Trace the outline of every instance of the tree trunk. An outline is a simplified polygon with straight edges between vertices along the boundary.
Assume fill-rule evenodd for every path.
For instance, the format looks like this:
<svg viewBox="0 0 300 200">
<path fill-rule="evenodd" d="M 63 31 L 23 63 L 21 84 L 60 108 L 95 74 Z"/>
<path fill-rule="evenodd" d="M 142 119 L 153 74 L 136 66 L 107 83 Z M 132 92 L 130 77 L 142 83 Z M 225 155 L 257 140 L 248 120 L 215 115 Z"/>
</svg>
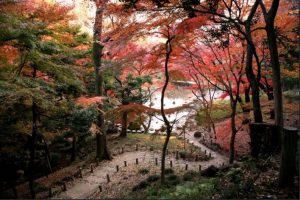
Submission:
<svg viewBox="0 0 300 200">
<path fill-rule="evenodd" d="M 49 171 L 49 173 L 52 173 L 52 169 L 50 160 L 51 158 L 50 159 L 50 154 L 47 142 L 46 141 L 44 137 L 43 140 L 45 147 L 45 152 L 46 156 L 45 157 L 48 165 Z"/>
<path fill-rule="evenodd" d="M 143 122 L 142 125 L 144 129 L 144 134 L 148 133 L 149 129 L 151 125 L 152 119 L 152 115 L 149 115 L 149 120 L 146 126 Z"/>
<path fill-rule="evenodd" d="M 183 126 L 183 130 L 182 128 L 183 132 L 182 130 L 183 136 L 184 150 L 186 149 L 186 136 L 185 138 L 186 134 L 185 126 Z"/>
<path fill-rule="evenodd" d="M 273 93 L 273 89 L 272 88 L 268 83 L 267 79 L 264 75 L 262 78 L 264 79 L 266 84 L 265 85 L 261 83 L 259 83 L 259 87 L 265 92 L 267 96 L 269 101 L 274 99 Z"/>
<path fill-rule="evenodd" d="M 230 141 L 230 147 L 229 152 L 230 156 L 229 159 L 229 163 L 232 164 L 234 160 L 235 154 L 234 156 L 235 150 L 235 146 L 234 148 L 235 142 L 235 137 L 237 132 L 235 122 L 236 110 L 237 100 L 231 99 L 231 107 L 232 111 L 231 116 L 231 132 L 232 130 Z"/>
<path fill-rule="evenodd" d="M 265 132 L 265 127 L 266 129 L 265 123 L 252 123 L 250 124 L 249 125 L 250 131 L 250 135 L 251 143 L 250 141 L 251 155 L 253 157 L 258 157 L 259 153 L 260 153 L 261 143 L 261 137 Z"/>
<path fill-rule="evenodd" d="M 280 146 L 280 136 L 277 129 L 277 126 L 273 124 L 267 123 L 251 123 L 250 125 L 249 123 L 250 133 L 250 137 L 251 141 L 250 144 L 251 152 L 251 156 L 256 157 L 258 157 L 260 153 L 269 155 L 275 153 L 279 150 Z"/>
<path fill-rule="evenodd" d="M 144 126 L 144 133 L 148 133 L 149 129 L 150 128 L 153 116 L 152 114 L 149 114 L 149 120 L 147 126 Z M 150 106 L 148 107 L 152 108 L 152 95 L 149 88 L 148 87 L 148 91 L 150 95 L 149 99 L 150 103 Z"/>
<path fill-rule="evenodd" d="M 101 43 L 102 39 L 102 28 L 103 12 L 104 8 L 105 10 L 106 0 L 95 0 L 96 7 L 96 11 L 94 27 L 94 31 L 93 54 L 93 59 L 94 63 L 96 80 L 95 87 L 95 91 L 96 95 L 103 96 L 103 91 L 104 87 L 103 83 L 103 72 L 101 69 L 101 63 L 102 65 L 101 59 L 103 55 L 102 52 L 104 45 Z M 98 124 L 101 130 L 101 134 L 97 134 L 96 137 L 97 146 L 96 153 L 98 159 L 100 160 L 107 159 L 111 159 L 111 156 L 109 152 L 107 147 L 106 134 L 104 116 L 102 113 L 99 113 L 99 124 Z M 101 105 L 100 108 L 101 110 Z"/>
<path fill-rule="evenodd" d="M 247 113 L 248 111 L 245 107 L 241 97 L 238 97 L 237 100 L 239 103 L 242 109 L 243 113 Z"/>
<path fill-rule="evenodd" d="M 296 170 L 296 161 L 297 143 L 299 138 L 298 137 L 298 129 L 289 127 L 284 129 L 283 140 L 283 144 L 281 160 L 281 164 L 279 182 L 280 187 L 284 188 L 287 187 L 292 186 L 294 183 L 294 177 Z"/>
<path fill-rule="evenodd" d="M 34 182 L 35 161 L 35 150 L 37 134 L 37 106 L 34 100 L 32 102 L 32 135 L 30 139 L 30 151 L 29 170 L 29 186 L 32 200 L 33 199 L 35 199 Z"/>
<path fill-rule="evenodd" d="M 266 30 L 267 30 L 268 43 L 270 52 L 272 69 L 272 78 L 274 95 L 275 107 L 275 123 L 278 127 L 281 133 L 283 133 L 283 116 L 282 95 L 281 81 L 280 70 L 280 66 L 277 47 L 275 30 L 273 25 L 268 25 Z"/>
<path fill-rule="evenodd" d="M 111 158 L 111 156 L 109 152 L 107 147 L 107 143 L 106 136 L 102 134 L 98 133 L 96 136 L 97 144 L 97 158 L 100 160 L 110 160 Z"/>
<path fill-rule="evenodd" d="M 280 137 L 277 126 L 274 124 L 266 123 L 266 126 L 264 135 L 262 136 L 261 151 L 264 154 L 270 155 L 278 153 L 280 149 Z"/>
<path fill-rule="evenodd" d="M 281 0 L 273 0 L 270 8 L 268 12 L 263 1 L 259 2 L 263 13 L 266 26 L 267 37 L 268 43 L 268 47 L 270 52 L 270 56 L 272 71 L 273 92 L 275 104 L 275 124 L 278 128 L 279 134 L 281 137 L 281 159 L 279 179 L 284 176 L 286 168 L 285 167 L 285 159 L 283 153 L 287 151 L 283 141 L 284 141 L 283 136 L 283 124 L 284 126 L 283 118 L 282 91 L 281 84 L 280 67 L 278 51 L 276 38 L 276 34 L 274 26 L 274 22 L 276 17 L 280 1 Z"/>
<path fill-rule="evenodd" d="M 245 91 L 245 102 L 248 103 L 250 102 L 250 94 L 249 96 L 250 90 L 250 86 L 246 88 Z"/>
<path fill-rule="evenodd" d="M 171 133 L 171 127 L 169 127 L 171 126 L 167 127 L 167 132 L 166 130 L 167 135 L 164 143 L 162 151 L 161 166 L 161 184 L 165 184 L 165 161 L 167 148 Z"/>
<path fill-rule="evenodd" d="M 96 133 L 96 143 L 97 141 L 96 148 L 97 146 L 96 155 L 97 153 L 96 157 L 100 160 L 102 159 L 100 159 L 103 152 L 103 150 L 101 148 L 101 136 L 99 132 L 97 135 Z"/>
<path fill-rule="evenodd" d="M 284 166 L 286 165 L 285 160 L 286 159 L 284 153 L 288 151 L 287 147 L 284 143 L 283 128 L 283 111 L 282 90 L 281 85 L 280 66 L 277 47 L 275 30 L 273 24 L 268 24 L 266 28 L 267 32 L 268 42 L 270 53 L 272 69 L 273 92 L 274 96 L 275 106 L 275 124 L 278 128 L 279 133 L 281 137 L 281 156 L 280 173 L 279 177 L 280 181 L 280 185 L 284 186 L 285 184 L 282 177 L 287 173 L 290 171 L 284 172 L 288 169 Z"/>
<path fill-rule="evenodd" d="M 100 128 L 100 133 L 96 134 L 97 149 L 96 150 L 96 157 L 100 160 L 110 160 L 111 158 L 111 156 L 108 149 L 107 144 L 106 131 L 104 117 L 103 113 L 100 112 L 98 118 L 98 124 Z M 101 110 L 101 105 L 99 105 L 99 106 Z"/>
<path fill-rule="evenodd" d="M 18 194 L 17 189 L 15 185 L 15 184 L 11 186 L 15 199 L 18 199 Z"/>
<path fill-rule="evenodd" d="M 267 96 L 269 101 L 274 100 L 274 97 L 272 92 L 270 92 L 270 88 L 268 88 L 267 91 Z"/>
<path fill-rule="evenodd" d="M 268 83 L 267 77 L 264 76 L 265 81 L 266 85 L 266 93 L 268 97 L 268 99 L 269 101 L 274 99 L 273 93 L 273 89 L 272 88 Z"/>
<path fill-rule="evenodd" d="M 214 121 L 213 121 L 211 116 L 209 116 L 211 125 L 213 130 L 214 138 L 215 139 L 217 139 L 216 133 L 216 129 L 215 126 Z"/>
<path fill-rule="evenodd" d="M 206 116 L 206 117 L 208 121 L 209 131 L 210 133 L 212 128 L 213 130 L 213 138 L 216 139 L 216 134 L 215 125 L 211 116 L 211 112 L 209 112 L 209 108 L 205 108 Z"/>
<path fill-rule="evenodd" d="M 93 47 L 93 58 L 95 70 L 95 91 L 96 95 L 98 95 L 102 96 L 103 94 L 103 75 L 102 71 L 100 74 L 101 67 L 102 61 L 101 63 L 102 56 L 103 44 L 101 43 L 102 29 L 103 11 L 105 4 L 105 0 L 101 1 L 96 0 L 96 11 L 94 27 L 94 38 Z"/>
<path fill-rule="evenodd" d="M 253 71 L 252 63 L 253 57 L 253 53 L 251 45 L 249 41 L 252 41 L 250 25 L 251 21 L 247 23 L 246 23 L 245 27 L 247 35 L 249 40 L 247 43 L 247 48 L 246 67 L 246 74 L 248 81 L 249 81 L 252 92 L 252 98 L 253 108 L 254 120 L 256 123 L 260 123 L 264 121 L 263 120 L 261 110 L 259 94 L 259 87 L 258 80 Z"/>
<path fill-rule="evenodd" d="M 171 35 L 168 34 L 168 38 L 166 42 L 166 54 L 165 67 L 164 65 L 165 71 L 165 82 L 162 90 L 161 101 L 161 112 L 164 122 L 166 126 L 166 131 L 167 135 L 164 143 L 162 151 L 161 164 L 161 184 L 165 184 L 165 162 L 166 152 L 169 140 L 171 133 L 171 127 L 170 123 L 166 117 L 164 109 L 164 100 L 165 92 L 167 88 L 169 82 L 169 78 L 168 65 L 169 60 L 172 50 L 171 40 L 174 38 L 169 36 Z"/>
<path fill-rule="evenodd" d="M 126 137 L 127 135 L 127 123 L 128 113 L 127 112 L 123 112 L 122 117 L 122 129 L 120 135 L 122 137 Z"/>
<path fill-rule="evenodd" d="M 75 161 L 76 157 L 76 147 L 77 149 L 76 145 L 77 141 L 75 133 L 73 133 L 72 140 L 72 145 L 71 156 L 71 160 L 72 162 Z"/>
<path fill-rule="evenodd" d="M 214 135 L 214 138 L 216 141 L 217 137 L 216 132 L 215 125 L 213 121 L 211 121 L 213 131 Z"/>
</svg>

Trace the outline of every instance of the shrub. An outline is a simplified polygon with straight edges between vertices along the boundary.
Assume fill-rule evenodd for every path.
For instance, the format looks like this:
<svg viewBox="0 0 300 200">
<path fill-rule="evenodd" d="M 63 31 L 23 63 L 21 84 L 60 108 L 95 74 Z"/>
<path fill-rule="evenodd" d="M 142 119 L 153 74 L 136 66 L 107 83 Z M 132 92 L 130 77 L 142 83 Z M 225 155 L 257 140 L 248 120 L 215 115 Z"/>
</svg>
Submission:
<svg viewBox="0 0 300 200">
<path fill-rule="evenodd" d="M 83 33 L 78 35 L 75 37 L 76 42 L 80 43 L 84 43 L 84 44 L 88 43 L 91 39 L 90 39 L 88 34 L 87 33 Z"/>
<path fill-rule="evenodd" d="M 35 189 L 35 190 L 37 193 L 41 192 L 46 191 L 49 189 L 47 187 L 37 182 L 34 182 L 33 185 Z"/>
<path fill-rule="evenodd" d="M 211 199 L 211 198 L 215 191 L 214 192 L 215 184 L 213 180 L 211 180 L 203 179 L 202 181 L 198 182 L 187 182 L 183 184 L 178 185 L 174 187 L 164 187 L 156 189 L 149 188 L 146 192 L 147 199 Z"/>
<path fill-rule="evenodd" d="M 54 185 L 62 186 L 64 182 L 65 181 L 59 180 L 58 180 L 54 182 Z"/>
<path fill-rule="evenodd" d="M 166 184 L 168 186 L 172 186 L 176 185 L 180 183 L 180 179 L 177 175 L 173 174 L 171 174 L 167 176 L 166 179 L 167 179 Z"/>
<path fill-rule="evenodd" d="M 73 177 L 71 176 L 67 176 L 63 178 L 62 181 L 67 182 L 73 180 Z"/>
<path fill-rule="evenodd" d="M 180 151 L 179 154 L 180 158 L 184 158 L 183 159 L 187 157 L 187 152 L 185 151 Z"/>
<path fill-rule="evenodd" d="M 202 133 L 198 131 L 194 133 L 194 137 L 196 137 L 197 138 L 202 136 Z"/>
<path fill-rule="evenodd" d="M 140 169 L 139 168 L 139 173 L 145 175 L 143 174 L 148 174 L 149 172 L 149 170 L 144 168 Z"/>
<path fill-rule="evenodd" d="M 128 129 L 135 130 L 139 130 L 141 126 L 141 124 L 137 122 L 130 122 L 128 126 Z"/>
<path fill-rule="evenodd" d="M 78 169 L 73 175 L 75 178 L 79 178 L 80 176 L 80 171 Z"/>
<path fill-rule="evenodd" d="M 288 90 L 290 91 L 286 91 L 283 93 L 284 97 L 288 99 L 289 101 L 290 99 L 290 103 L 292 100 L 300 100 L 299 90 L 298 92 L 298 90 Z"/>
<path fill-rule="evenodd" d="M 144 180 L 140 182 L 140 183 L 133 187 L 132 191 L 136 191 L 147 187 L 150 185 L 147 181 Z"/>
<path fill-rule="evenodd" d="M 167 176 L 167 180 L 171 181 L 179 179 L 179 177 L 178 176 L 174 174 L 171 174 Z"/>
<path fill-rule="evenodd" d="M 198 174 L 196 174 L 198 173 L 192 170 L 190 170 L 186 172 L 183 176 L 183 180 L 186 181 L 190 181 L 194 179 L 196 177 L 197 177 Z"/>
<path fill-rule="evenodd" d="M 165 168 L 165 174 L 173 174 L 174 172 L 175 171 L 171 168 L 167 168 L 166 170 Z"/>
<path fill-rule="evenodd" d="M 154 147 L 152 146 L 150 146 L 150 151 L 153 151 L 154 149 Z"/>
<path fill-rule="evenodd" d="M 56 166 L 57 165 L 61 158 L 61 154 L 59 153 L 50 153 L 50 158 L 52 166 Z"/>
<path fill-rule="evenodd" d="M 238 197 L 239 190 L 239 186 L 235 184 L 232 184 L 232 183 L 228 185 L 223 191 L 223 197 L 221 198 L 228 199 L 234 199 Z"/>
<path fill-rule="evenodd" d="M 150 183 L 150 182 L 154 182 L 160 179 L 160 176 L 158 175 L 152 175 L 150 176 L 145 180 Z"/>
<path fill-rule="evenodd" d="M 242 173 L 240 168 L 232 168 L 225 176 L 232 182 L 236 184 L 239 184 L 240 183 L 242 179 L 242 174 L 240 173 Z"/>
</svg>

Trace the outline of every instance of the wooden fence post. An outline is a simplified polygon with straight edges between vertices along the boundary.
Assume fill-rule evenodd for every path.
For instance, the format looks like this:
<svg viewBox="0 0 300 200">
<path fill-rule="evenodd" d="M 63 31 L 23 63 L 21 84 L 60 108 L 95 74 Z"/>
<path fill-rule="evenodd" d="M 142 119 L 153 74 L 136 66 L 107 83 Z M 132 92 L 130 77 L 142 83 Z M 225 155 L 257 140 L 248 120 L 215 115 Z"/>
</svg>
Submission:
<svg viewBox="0 0 300 200">
<path fill-rule="evenodd" d="M 79 177 L 82 178 L 83 178 L 82 172 L 82 168 L 80 166 L 79 171 Z"/>
<path fill-rule="evenodd" d="M 155 158 L 155 164 L 158 165 L 158 158 Z"/>
<path fill-rule="evenodd" d="M 119 165 L 116 165 L 116 169 L 118 173 L 119 170 Z"/>
<path fill-rule="evenodd" d="M 100 192 L 102 192 L 102 186 L 100 184 L 98 187 Z"/>
<path fill-rule="evenodd" d="M 127 166 L 127 162 L 125 160 L 124 162 L 124 166 L 126 167 Z"/>
<path fill-rule="evenodd" d="M 110 182 L 110 178 L 108 173 L 106 176 L 107 178 L 107 182 Z"/>
<path fill-rule="evenodd" d="M 188 170 L 188 164 L 185 165 L 185 170 Z"/>
<path fill-rule="evenodd" d="M 93 169 L 93 165 L 91 163 L 90 168 L 92 174 L 94 170 Z"/>
<path fill-rule="evenodd" d="M 64 181 L 63 184 L 63 191 L 67 191 L 66 183 Z"/>
<path fill-rule="evenodd" d="M 50 186 L 48 192 L 49 192 L 48 196 L 51 197 L 53 196 L 52 189 Z"/>
<path fill-rule="evenodd" d="M 138 162 L 138 158 L 136 158 L 136 162 L 137 166 L 139 163 Z"/>
<path fill-rule="evenodd" d="M 172 168 L 173 167 L 172 162 L 170 159 L 170 167 Z"/>
</svg>

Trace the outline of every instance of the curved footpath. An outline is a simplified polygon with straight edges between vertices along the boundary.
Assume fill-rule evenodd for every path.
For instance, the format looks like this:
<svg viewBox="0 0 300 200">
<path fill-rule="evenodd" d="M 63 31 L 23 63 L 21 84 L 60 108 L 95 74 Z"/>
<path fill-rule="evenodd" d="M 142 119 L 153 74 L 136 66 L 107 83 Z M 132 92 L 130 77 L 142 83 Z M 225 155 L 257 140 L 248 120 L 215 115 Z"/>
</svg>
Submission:
<svg viewBox="0 0 300 200">
<path fill-rule="evenodd" d="M 185 136 L 185 138 L 189 140 L 189 143 L 193 144 L 193 145 L 198 147 L 199 148 L 203 151 L 207 150 L 206 151 L 208 155 L 210 152 L 212 157 L 213 157 L 214 162 L 217 165 L 228 162 L 228 158 L 225 156 L 207 147 L 201 143 L 199 138 L 195 138 L 192 133 L 186 133 Z M 184 136 L 180 136 L 178 137 L 182 137 Z"/>
<path fill-rule="evenodd" d="M 67 185 L 68 190 L 60 193 L 53 198 L 58 199 L 86 199 L 94 193 L 98 191 L 99 185 L 105 185 L 107 181 L 106 175 L 109 174 L 112 181 L 115 175 L 117 175 L 116 169 L 116 165 L 119 165 L 124 171 L 124 161 L 127 161 L 128 166 L 132 165 L 136 165 L 136 157 L 139 161 L 139 165 L 145 166 L 150 165 L 155 165 L 155 157 L 160 161 L 160 156 L 161 156 L 158 152 L 150 151 L 138 151 L 136 152 L 127 152 L 116 156 L 110 161 L 105 161 L 101 162 L 99 166 L 95 168 L 93 173 L 88 173 L 87 175 L 77 179 L 69 185 Z M 206 150 L 207 154 L 211 153 L 212 159 L 205 161 L 201 161 L 195 162 L 187 161 L 180 159 L 176 160 L 174 155 L 168 155 L 166 161 L 166 166 L 168 167 L 170 162 L 168 161 L 172 160 L 175 170 L 179 169 L 184 169 L 186 164 L 189 164 L 189 170 L 193 170 L 197 171 L 200 164 L 203 170 L 211 165 L 220 166 L 224 163 L 227 163 L 227 158 L 224 156 L 208 148 L 199 142 L 199 139 L 190 134 L 186 134 L 186 138 L 189 139 L 189 143 L 191 143 L 195 146 L 199 147 L 202 151 Z"/>
</svg>

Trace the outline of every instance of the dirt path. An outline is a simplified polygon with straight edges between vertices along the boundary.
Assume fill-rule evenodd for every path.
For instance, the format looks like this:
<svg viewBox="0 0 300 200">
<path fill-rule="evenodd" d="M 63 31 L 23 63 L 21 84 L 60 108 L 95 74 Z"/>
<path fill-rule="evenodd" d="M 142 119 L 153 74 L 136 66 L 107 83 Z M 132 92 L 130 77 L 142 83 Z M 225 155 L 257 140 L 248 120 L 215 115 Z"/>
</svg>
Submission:
<svg viewBox="0 0 300 200">
<path fill-rule="evenodd" d="M 107 184 L 107 178 L 106 176 L 108 173 L 112 182 L 119 173 L 116 170 L 116 165 L 119 165 L 120 170 L 124 170 L 128 169 L 128 174 L 131 167 L 136 166 L 136 157 L 139 161 L 139 166 L 156 166 L 155 162 L 155 158 L 158 158 L 158 162 L 160 162 L 160 153 L 152 151 L 139 151 L 135 152 L 130 152 L 122 154 L 115 156 L 113 160 L 101 162 L 99 166 L 95 168 L 93 173 L 88 174 L 82 178 L 76 180 L 69 185 L 67 185 L 67 191 L 61 193 L 53 198 L 60 199 L 84 199 L 90 197 L 91 195 L 99 190 L 99 185 L 103 185 Z M 212 155 L 212 159 L 205 161 L 193 162 L 180 159 L 176 160 L 174 155 L 167 155 L 166 166 L 170 168 L 170 160 L 172 160 L 175 171 L 185 169 L 186 164 L 188 164 L 188 169 L 197 171 L 200 164 L 203 170 L 204 169 L 211 165 L 219 166 L 223 164 L 227 159 L 223 156 L 217 153 L 210 150 L 196 141 L 192 141 L 195 145 L 206 151 Z M 124 161 L 127 161 L 127 167 L 124 166 Z M 160 163 L 158 163 L 157 172 L 159 172 L 159 167 Z"/>
<path fill-rule="evenodd" d="M 212 150 L 201 143 L 199 142 L 200 140 L 199 138 L 195 138 L 191 132 L 189 132 L 185 134 L 185 138 L 189 140 L 189 144 L 190 143 L 199 148 L 203 151 L 206 151 L 208 155 L 209 154 L 212 154 L 210 155 L 214 158 L 213 160 L 215 165 L 220 165 L 220 164 L 228 162 L 228 158 L 226 156 L 222 155 L 221 154 L 217 152 Z M 181 136 L 178 136 L 182 138 L 183 138 L 182 134 Z"/>
<path fill-rule="evenodd" d="M 155 173 L 159 173 L 160 160 L 161 156 L 160 152 L 152 151 L 136 151 L 134 152 L 127 152 L 116 156 L 110 161 L 105 161 L 101 162 L 99 166 L 95 168 L 93 173 L 88 174 L 82 178 L 74 181 L 69 185 L 67 186 L 68 190 L 59 194 L 54 198 L 73 199 L 84 199 L 92 196 L 99 191 L 99 185 L 107 185 L 107 175 L 108 173 L 112 182 L 120 178 L 120 172 L 116 172 L 116 165 L 119 165 L 120 171 L 122 171 L 122 174 L 130 174 L 133 172 L 132 167 L 136 167 L 136 157 L 139 161 L 139 167 L 143 166 L 148 169 L 152 169 L 155 168 Z M 185 135 L 186 139 L 189 139 L 189 143 L 193 144 L 196 147 L 200 148 L 203 153 L 205 150 L 207 155 L 211 154 L 211 159 L 207 161 L 188 161 L 181 159 L 175 159 L 175 155 L 169 154 L 166 160 L 166 167 L 170 167 L 170 161 L 172 160 L 175 171 L 181 170 L 185 170 L 186 164 L 188 164 L 188 169 L 198 171 L 200 164 L 203 170 L 211 165 L 220 166 L 224 163 L 228 163 L 228 158 L 224 156 L 219 153 L 212 150 L 207 147 L 199 142 L 199 138 L 195 138 L 192 133 L 195 131 L 191 131 Z M 156 166 L 155 158 L 159 159 L 158 160 L 158 166 Z M 124 161 L 127 161 L 127 167 L 124 166 Z M 182 135 L 177 137 L 183 137 Z"/>
</svg>

